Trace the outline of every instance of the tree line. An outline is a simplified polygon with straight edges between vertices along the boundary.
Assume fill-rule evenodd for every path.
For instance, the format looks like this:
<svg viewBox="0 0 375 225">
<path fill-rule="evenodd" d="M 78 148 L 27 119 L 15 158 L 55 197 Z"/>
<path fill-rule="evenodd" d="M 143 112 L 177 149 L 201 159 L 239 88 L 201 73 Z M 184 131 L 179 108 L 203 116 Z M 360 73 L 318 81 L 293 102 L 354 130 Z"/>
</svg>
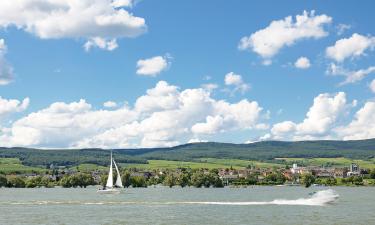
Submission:
<svg viewBox="0 0 375 225">
<path fill-rule="evenodd" d="M 157 185 L 162 185 L 170 187 L 176 186 L 185 187 L 190 186 L 199 188 L 204 187 L 213 187 L 217 188 L 224 187 L 226 180 L 220 179 L 219 174 L 217 169 L 208 170 L 202 169 L 180 169 L 178 170 L 166 170 L 162 173 L 155 171 L 153 176 L 146 176 L 138 172 L 138 175 L 134 175 L 134 171 L 128 170 L 124 170 L 121 177 L 124 187 L 131 187 L 136 188 Z M 54 179 L 49 175 L 39 175 L 31 177 L 27 177 L 12 175 L 10 176 L 0 175 L 0 187 L 19 188 L 27 188 L 44 187 L 49 188 L 59 186 L 66 188 L 77 187 L 85 188 L 91 185 L 105 185 L 108 175 L 102 175 L 97 183 L 90 173 L 79 172 L 71 175 L 66 174 L 58 179 Z M 318 178 L 309 173 L 294 176 L 292 181 L 308 187 L 314 184 L 331 186 L 338 185 L 364 185 L 365 179 L 371 179 L 371 185 L 375 185 L 375 168 L 368 174 L 363 177 L 359 176 L 353 176 L 345 178 Z M 263 177 L 258 173 L 249 174 L 248 176 L 235 179 L 229 182 L 230 185 L 281 185 L 286 183 L 287 179 L 280 171 L 275 171 Z"/>
</svg>

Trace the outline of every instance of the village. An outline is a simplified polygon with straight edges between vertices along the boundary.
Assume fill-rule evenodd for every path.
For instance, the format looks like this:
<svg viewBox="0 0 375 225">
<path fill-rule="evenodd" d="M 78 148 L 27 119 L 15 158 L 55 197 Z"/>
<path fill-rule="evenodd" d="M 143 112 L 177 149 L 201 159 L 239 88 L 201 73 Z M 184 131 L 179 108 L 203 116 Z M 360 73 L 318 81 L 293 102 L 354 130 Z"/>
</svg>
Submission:
<svg viewBox="0 0 375 225">
<path fill-rule="evenodd" d="M 340 185 L 375 185 L 375 170 L 360 168 L 358 164 L 352 163 L 348 167 L 302 166 L 295 163 L 290 167 L 286 165 L 285 168 L 266 168 L 250 167 L 243 169 L 235 169 L 231 167 L 218 169 L 192 169 L 188 168 L 164 169 L 163 168 L 150 170 L 134 168 L 125 168 L 121 169 L 121 178 L 125 187 L 143 187 L 163 185 L 171 187 L 175 186 L 212 187 L 222 187 L 226 186 L 235 187 L 245 187 L 251 185 L 265 185 L 294 186 L 303 185 L 307 187 L 314 185 L 323 185 L 327 186 Z M 69 187 L 85 187 L 91 185 L 103 185 L 108 176 L 106 171 L 99 170 L 87 171 L 80 171 L 75 169 L 50 165 L 48 171 L 44 174 L 33 173 L 27 174 L 16 174 L 0 175 L 0 186 L 9 187 L 52 187 L 56 186 Z"/>
</svg>

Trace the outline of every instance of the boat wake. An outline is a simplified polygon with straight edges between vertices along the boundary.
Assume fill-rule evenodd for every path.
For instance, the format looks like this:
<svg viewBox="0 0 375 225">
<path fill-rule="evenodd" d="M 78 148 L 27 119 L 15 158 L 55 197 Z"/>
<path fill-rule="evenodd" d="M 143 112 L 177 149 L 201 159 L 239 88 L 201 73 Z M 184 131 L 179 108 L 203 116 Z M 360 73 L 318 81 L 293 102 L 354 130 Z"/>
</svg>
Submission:
<svg viewBox="0 0 375 225">
<path fill-rule="evenodd" d="M 336 192 L 331 189 L 326 190 L 318 191 L 309 198 L 302 198 L 294 200 L 278 199 L 276 199 L 272 201 L 264 201 L 242 202 L 186 202 L 186 204 L 195 204 L 216 205 L 295 205 L 316 206 L 323 206 L 328 204 L 333 203 L 337 200 L 339 196 Z"/>
<path fill-rule="evenodd" d="M 301 198 L 294 200 L 281 199 L 277 199 L 270 201 L 262 201 L 240 202 L 220 202 L 198 201 L 192 201 L 170 202 L 153 202 L 131 201 L 101 201 L 95 202 L 73 201 L 41 201 L 19 202 L 0 202 L 1 205 L 60 205 L 230 205 L 239 206 L 262 205 L 292 205 L 319 206 L 323 206 L 328 204 L 333 203 L 338 199 L 339 195 L 332 189 L 318 191 L 308 198 Z"/>
</svg>

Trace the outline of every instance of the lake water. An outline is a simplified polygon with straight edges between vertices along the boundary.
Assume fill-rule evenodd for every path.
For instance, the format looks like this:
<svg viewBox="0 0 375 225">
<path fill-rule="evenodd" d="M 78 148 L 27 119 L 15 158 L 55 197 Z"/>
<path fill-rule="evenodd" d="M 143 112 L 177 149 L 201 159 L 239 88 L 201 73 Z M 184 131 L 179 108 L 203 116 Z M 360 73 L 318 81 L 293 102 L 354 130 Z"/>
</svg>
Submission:
<svg viewBox="0 0 375 225">
<path fill-rule="evenodd" d="M 124 189 L 124 192 L 116 195 L 97 194 L 95 187 L 84 189 L 68 189 L 58 188 L 46 189 L 42 188 L 36 189 L 0 189 L 0 224 L 97 224 L 213 224 L 217 225 L 226 224 L 338 224 L 375 224 L 375 188 L 367 187 L 336 187 L 330 188 L 315 187 L 307 189 L 302 187 L 261 187 L 209 189 L 156 187 L 133 189 Z M 340 196 L 333 202 L 336 195 Z"/>
</svg>

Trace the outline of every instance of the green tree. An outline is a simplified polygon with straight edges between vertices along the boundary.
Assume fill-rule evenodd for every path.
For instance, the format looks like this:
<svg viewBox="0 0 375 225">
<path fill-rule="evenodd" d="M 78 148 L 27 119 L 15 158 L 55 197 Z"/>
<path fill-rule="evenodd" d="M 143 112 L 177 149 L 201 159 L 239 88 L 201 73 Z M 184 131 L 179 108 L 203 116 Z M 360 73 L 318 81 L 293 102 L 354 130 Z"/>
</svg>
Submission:
<svg viewBox="0 0 375 225">
<path fill-rule="evenodd" d="M 152 178 L 148 179 L 147 184 L 148 186 L 155 185 L 159 184 L 159 179 L 158 179 L 155 177 L 150 177 Z"/>
<path fill-rule="evenodd" d="M 182 187 L 185 187 L 189 185 L 190 183 L 190 177 L 188 173 L 181 173 L 178 178 L 177 181 L 178 185 Z"/>
<path fill-rule="evenodd" d="M 355 176 L 353 179 L 353 184 L 358 185 L 363 185 L 363 178 L 359 176 Z"/>
<path fill-rule="evenodd" d="M 246 179 L 249 185 L 256 185 L 258 181 L 257 176 L 254 174 L 249 174 Z"/>
<path fill-rule="evenodd" d="M 205 181 L 204 178 L 204 174 L 200 171 L 196 171 L 192 174 L 191 179 L 191 184 L 195 187 L 199 188 L 203 186 Z"/>
<path fill-rule="evenodd" d="M 211 182 L 212 186 L 216 188 L 220 188 L 224 187 L 224 185 L 221 179 L 219 178 L 218 174 L 211 174 Z"/>
<path fill-rule="evenodd" d="M 43 186 L 49 188 L 53 187 L 54 185 L 53 180 L 51 179 L 47 176 L 43 176 L 40 181 L 39 185 L 37 186 Z"/>
<path fill-rule="evenodd" d="M 71 186 L 72 187 L 76 188 L 77 187 L 80 185 L 80 180 L 78 176 L 76 175 L 72 175 L 68 177 L 69 181 L 69 182 Z"/>
<path fill-rule="evenodd" d="M 67 188 L 72 187 L 70 180 L 71 180 L 69 175 L 65 175 L 59 182 L 62 187 Z"/>
<path fill-rule="evenodd" d="M 375 179 L 375 168 L 373 169 L 372 169 L 370 173 L 370 177 L 371 179 Z"/>
<path fill-rule="evenodd" d="M 301 183 L 304 184 L 305 187 L 307 188 L 311 186 L 313 183 L 314 185 L 315 179 L 315 178 L 312 174 L 308 173 L 306 173 L 302 175 L 301 179 Z"/>
<path fill-rule="evenodd" d="M 106 186 L 107 178 L 108 180 L 108 175 L 104 174 L 105 175 L 101 175 L 100 180 L 100 185 L 104 188 Z"/>
<path fill-rule="evenodd" d="M 2 187 L 6 187 L 8 182 L 7 178 L 3 175 L 0 175 L 0 189 Z"/>
<path fill-rule="evenodd" d="M 7 186 L 9 187 L 20 188 L 24 188 L 26 185 L 24 179 L 18 176 L 13 176 L 8 179 L 8 183 Z"/>
<path fill-rule="evenodd" d="M 131 177 L 129 172 L 127 171 L 122 175 L 121 180 L 122 178 L 122 182 L 124 186 L 124 187 L 128 188 L 131 184 Z"/>
<path fill-rule="evenodd" d="M 272 185 L 281 184 L 285 183 L 286 179 L 284 175 L 278 172 L 274 173 L 273 173 L 266 176 L 264 181 L 268 184 L 274 184 Z"/>
<path fill-rule="evenodd" d="M 176 185 L 176 181 L 177 181 L 175 176 L 171 173 L 167 175 L 164 180 L 163 185 L 168 186 L 171 188 L 172 187 L 175 185 Z"/>
<path fill-rule="evenodd" d="M 147 187 L 147 183 L 145 178 L 142 176 L 134 176 L 132 177 L 131 178 L 131 184 L 133 188 L 138 187 Z"/>
<path fill-rule="evenodd" d="M 31 188 L 40 187 L 41 181 L 41 176 L 37 176 L 29 178 L 26 180 L 26 184 L 25 184 L 27 188 Z"/>
</svg>

